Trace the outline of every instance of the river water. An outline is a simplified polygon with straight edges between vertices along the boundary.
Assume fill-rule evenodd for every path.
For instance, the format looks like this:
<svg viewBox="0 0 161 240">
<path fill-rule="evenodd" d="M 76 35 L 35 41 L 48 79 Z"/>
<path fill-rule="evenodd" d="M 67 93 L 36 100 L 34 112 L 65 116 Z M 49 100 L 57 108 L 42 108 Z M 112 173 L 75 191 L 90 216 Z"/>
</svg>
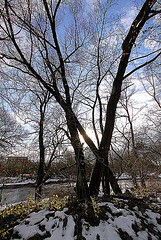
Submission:
<svg viewBox="0 0 161 240">
<path fill-rule="evenodd" d="M 16 187 L 0 189 L 1 205 L 2 206 L 6 204 L 16 203 L 19 202 L 24 201 L 29 198 L 35 199 L 34 198 L 34 194 L 35 188 L 31 186 L 20 187 L 16 188 Z M 43 197 L 52 197 L 52 196 L 57 194 L 58 196 L 62 197 L 65 195 L 69 195 L 73 193 L 74 193 L 74 189 L 75 183 L 53 183 L 52 184 L 48 184 L 43 187 Z M 127 190 L 125 189 L 131 189 L 133 186 L 133 184 L 131 180 L 119 180 L 118 182 L 123 192 Z M 160 185 L 161 184 L 161 180 L 158 180 L 160 181 L 156 184 Z M 149 183 L 150 182 L 146 181 L 146 184 L 149 185 Z"/>
<path fill-rule="evenodd" d="M 2 206 L 6 204 L 16 203 L 19 202 L 24 201 L 29 198 L 30 198 L 34 199 L 35 193 L 35 187 L 33 186 L 24 186 L 22 187 L 11 187 L 0 189 L 0 195 L 1 199 L 0 201 Z M 43 198 L 46 197 L 50 198 L 51 197 L 56 194 L 61 197 L 62 196 L 68 195 L 74 192 L 74 183 L 53 183 L 49 184 L 48 184 L 43 187 Z"/>
</svg>

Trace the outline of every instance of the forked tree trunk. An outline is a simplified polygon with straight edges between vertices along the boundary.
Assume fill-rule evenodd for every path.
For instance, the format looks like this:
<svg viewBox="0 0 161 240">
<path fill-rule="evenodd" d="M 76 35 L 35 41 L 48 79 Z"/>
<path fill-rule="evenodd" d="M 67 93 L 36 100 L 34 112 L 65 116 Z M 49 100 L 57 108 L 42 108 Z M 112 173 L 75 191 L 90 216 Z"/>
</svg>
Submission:
<svg viewBox="0 0 161 240">
<path fill-rule="evenodd" d="M 109 182 L 115 194 L 121 194 L 122 192 L 118 184 L 118 182 L 114 175 L 113 174 L 112 170 L 108 167 L 107 170 L 107 176 L 109 180 Z"/>
<path fill-rule="evenodd" d="M 99 192 L 101 182 L 102 180 L 103 193 L 106 194 L 110 194 L 110 184 L 112 189 L 115 194 L 119 194 L 122 192 L 118 184 L 117 180 L 113 174 L 111 169 L 107 166 L 106 166 L 97 160 L 92 175 L 90 183 L 90 195 L 93 196 L 97 196 Z"/>
<path fill-rule="evenodd" d="M 88 199 L 89 197 L 89 191 L 86 178 L 86 173 L 85 166 L 84 155 L 82 149 L 82 148 L 79 144 L 80 150 L 77 146 L 77 149 L 73 149 L 75 150 L 76 159 L 77 163 L 77 178 L 76 189 L 76 193 L 78 197 L 80 200 L 83 199 Z"/>
<path fill-rule="evenodd" d="M 100 183 L 102 177 L 102 168 L 104 168 L 103 163 L 104 164 L 108 167 L 108 154 L 111 142 L 112 135 L 114 127 L 115 117 L 117 105 L 121 94 L 121 89 L 124 78 L 126 78 L 125 73 L 128 63 L 132 48 L 135 43 L 137 37 L 146 22 L 149 18 L 149 14 L 151 13 L 151 9 L 156 1 L 155 0 L 153 1 L 147 0 L 143 5 L 140 11 L 133 22 L 129 31 L 124 41 L 123 40 L 122 48 L 123 52 L 121 57 L 116 76 L 114 80 L 111 94 L 107 107 L 105 125 L 101 141 L 99 148 L 99 150 L 101 154 L 103 164 L 100 163 L 96 162 L 92 175 L 90 187 L 91 194 L 99 192 L 98 191 L 98 187 Z M 119 187 L 117 185 L 114 177 L 111 171 L 107 171 L 107 172 L 105 176 L 106 180 L 107 178 L 106 185 L 109 180 L 114 191 L 120 191 Z"/>
<path fill-rule="evenodd" d="M 79 199 L 85 201 L 88 207 L 87 209 L 88 215 L 88 219 L 89 223 L 93 226 L 95 226 L 99 224 L 99 220 L 95 215 L 95 214 L 92 202 L 90 195 L 89 188 L 87 183 L 85 167 L 84 156 L 82 146 L 79 140 L 79 142 L 75 150 L 75 154 L 77 159 L 77 167 L 78 171 L 76 187 L 76 193 Z"/>
</svg>

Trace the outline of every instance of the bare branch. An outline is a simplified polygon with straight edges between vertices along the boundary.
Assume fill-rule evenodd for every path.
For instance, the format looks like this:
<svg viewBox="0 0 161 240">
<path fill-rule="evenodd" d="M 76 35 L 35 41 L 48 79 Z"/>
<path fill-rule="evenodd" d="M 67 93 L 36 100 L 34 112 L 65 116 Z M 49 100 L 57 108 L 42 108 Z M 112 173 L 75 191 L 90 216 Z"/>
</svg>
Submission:
<svg viewBox="0 0 161 240">
<path fill-rule="evenodd" d="M 160 53 L 155 56 L 155 57 L 148 61 L 143 64 L 142 64 L 131 71 L 124 76 L 123 79 L 127 78 L 128 77 L 136 71 L 151 63 L 157 59 L 161 54 L 161 51 Z"/>
</svg>

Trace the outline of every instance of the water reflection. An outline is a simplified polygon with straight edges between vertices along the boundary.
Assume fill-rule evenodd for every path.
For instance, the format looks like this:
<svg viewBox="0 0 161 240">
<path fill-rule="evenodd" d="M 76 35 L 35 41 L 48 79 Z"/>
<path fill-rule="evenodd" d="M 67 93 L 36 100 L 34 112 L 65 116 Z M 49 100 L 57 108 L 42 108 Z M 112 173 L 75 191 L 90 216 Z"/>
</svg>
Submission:
<svg viewBox="0 0 161 240">
<path fill-rule="evenodd" d="M 34 198 L 34 187 L 25 187 L 23 188 L 15 188 L 9 189 L 11 188 L 1 190 L 1 204 L 3 205 L 7 203 L 9 204 L 11 203 L 15 203 L 23 201 L 27 198 Z"/>
<path fill-rule="evenodd" d="M 19 202 L 24 201 L 28 198 L 30 198 L 34 199 L 35 192 L 35 188 L 30 186 L 31 187 L 25 187 L 13 188 L 1 189 L 1 205 L 15 203 Z M 60 184 L 48 184 L 43 187 L 43 198 L 47 197 L 51 197 L 55 194 L 59 195 L 60 197 L 66 195 L 68 195 L 74 193 L 74 188 L 75 184 L 73 183 L 62 183 Z"/>
</svg>

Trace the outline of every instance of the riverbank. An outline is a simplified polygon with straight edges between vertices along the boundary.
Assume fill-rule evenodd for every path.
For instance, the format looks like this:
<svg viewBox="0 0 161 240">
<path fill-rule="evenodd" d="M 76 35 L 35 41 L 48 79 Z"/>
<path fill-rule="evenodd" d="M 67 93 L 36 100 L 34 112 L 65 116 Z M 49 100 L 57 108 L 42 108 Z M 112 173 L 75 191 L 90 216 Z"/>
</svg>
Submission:
<svg viewBox="0 0 161 240">
<path fill-rule="evenodd" d="M 28 179 L 12 178 L 8 178 L 0 184 L 0 189 L 16 188 L 27 187 L 32 186 L 30 187 L 35 187 L 36 185 L 36 180 L 32 179 Z M 51 183 L 58 184 L 68 182 L 70 181 L 66 178 L 61 178 L 63 179 L 57 178 L 51 178 L 53 179 L 48 179 L 44 184 L 44 185 L 53 184 Z"/>
</svg>

